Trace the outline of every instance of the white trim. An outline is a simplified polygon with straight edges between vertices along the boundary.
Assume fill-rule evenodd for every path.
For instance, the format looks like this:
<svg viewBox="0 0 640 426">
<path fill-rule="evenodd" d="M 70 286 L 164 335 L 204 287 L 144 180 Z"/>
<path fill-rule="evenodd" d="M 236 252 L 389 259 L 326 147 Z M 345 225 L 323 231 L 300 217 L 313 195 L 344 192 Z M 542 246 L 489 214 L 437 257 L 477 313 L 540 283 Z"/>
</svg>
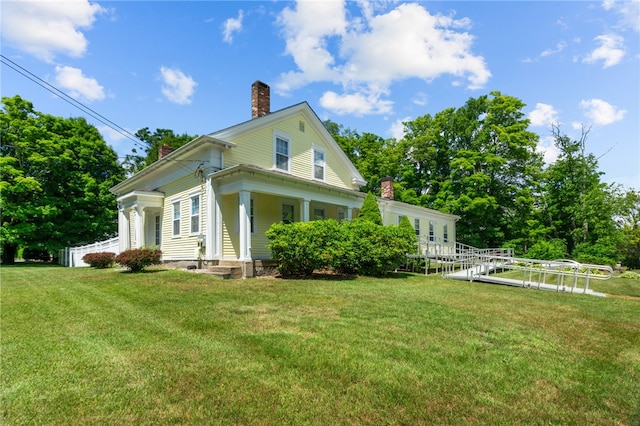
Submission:
<svg viewBox="0 0 640 426">
<path fill-rule="evenodd" d="M 274 129 L 273 134 L 273 162 L 272 164 L 273 170 L 279 171 L 285 173 L 291 173 L 291 160 L 292 144 L 292 140 L 291 136 L 283 132 Z M 278 156 L 277 147 L 277 140 L 279 139 L 287 142 L 287 166 L 286 170 L 281 168 L 277 167 L 277 154 Z"/>
<path fill-rule="evenodd" d="M 326 180 L 326 163 L 327 165 L 326 156 L 326 150 L 325 148 L 315 144 L 313 144 L 312 147 L 311 170 L 311 179 L 318 181 L 325 182 Z M 321 153 L 322 155 L 322 177 L 320 178 L 316 177 L 315 171 L 316 163 L 315 158 L 316 152 Z"/>
<path fill-rule="evenodd" d="M 193 192 L 188 196 L 189 202 L 189 235 L 192 236 L 201 234 L 202 230 L 202 197 L 200 192 Z M 195 215 L 193 213 L 193 201 L 194 197 L 198 199 L 198 211 L 197 215 L 198 219 L 197 227 L 198 227 L 197 231 L 193 231 L 193 219 Z"/>
<path fill-rule="evenodd" d="M 181 209 L 182 209 L 181 198 L 175 198 L 170 201 L 171 207 L 171 238 L 181 238 L 182 228 L 182 213 Z M 178 210 L 177 208 L 178 216 L 178 234 L 175 233 L 175 225 L 176 217 L 175 219 L 176 208 L 175 203 L 178 203 Z"/>
</svg>

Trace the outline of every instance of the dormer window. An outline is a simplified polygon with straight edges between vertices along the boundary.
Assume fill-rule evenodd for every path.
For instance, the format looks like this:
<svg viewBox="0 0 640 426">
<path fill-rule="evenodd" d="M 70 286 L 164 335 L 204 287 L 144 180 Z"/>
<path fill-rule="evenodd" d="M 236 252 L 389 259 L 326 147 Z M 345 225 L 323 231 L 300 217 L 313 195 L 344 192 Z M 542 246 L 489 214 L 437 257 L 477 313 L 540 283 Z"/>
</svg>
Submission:
<svg viewBox="0 0 640 426">
<path fill-rule="evenodd" d="M 313 146 L 313 179 L 325 181 L 325 151 L 319 147 Z"/>
<path fill-rule="evenodd" d="M 282 135 L 275 135 L 274 158 L 274 168 L 281 171 L 290 172 L 290 140 Z"/>
</svg>

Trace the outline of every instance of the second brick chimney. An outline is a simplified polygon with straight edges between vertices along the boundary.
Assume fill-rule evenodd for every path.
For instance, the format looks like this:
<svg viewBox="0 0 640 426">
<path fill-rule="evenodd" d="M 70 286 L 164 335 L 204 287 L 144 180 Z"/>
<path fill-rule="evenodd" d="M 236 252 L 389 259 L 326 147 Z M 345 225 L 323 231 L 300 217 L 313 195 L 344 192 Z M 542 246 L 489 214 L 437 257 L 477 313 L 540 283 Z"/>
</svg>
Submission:
<svg viewBox="0 0 640 426">
<path fill-rule="evenodd" d="M 391 177 L 381 178 L 381 197 L 385 199 L 393 200 L 394 198 L 394 191 L 393 178 Z"/>
<path fill-rule="evenodd" d="M 161 146 L 160 146 L 158 154 L 158 159 L 161 159 L 166 156 L 173 152 L 174 148 L 171 147 L 165 143 Z"/>
<path fill-rule="evenodd" d="M 260 117 L 270 113 L 270 87 L 266 84 L 260 81 L 255 81 L 252 85 L 251 102 L 252 118 Z"/>
</svg>

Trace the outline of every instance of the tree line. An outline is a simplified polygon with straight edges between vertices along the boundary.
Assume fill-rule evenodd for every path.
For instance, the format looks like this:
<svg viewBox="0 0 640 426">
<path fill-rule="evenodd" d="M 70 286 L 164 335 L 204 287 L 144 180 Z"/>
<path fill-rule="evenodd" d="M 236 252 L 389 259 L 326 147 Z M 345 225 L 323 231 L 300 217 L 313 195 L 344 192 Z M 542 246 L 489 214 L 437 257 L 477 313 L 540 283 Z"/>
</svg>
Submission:
<svg viewBox="0 0 640 426">
<path fill-rule="evenodd" d="M 522 100 L 496 92 L 469 99 L 463 106 L 425 115 L 405 123 L 405 136 L 399 140 L 348 129 L 332 121 L 325 121 L 325 126 L 367 181 L 362 191 L 380 195 L 380 179 L 392 176 L 397 200 L 458 215 L 457 240 L 478 247 L 513 247 L 518 254 L 550 259 L 572 257 L 582 261 L 613 264 L 620 261 L 631 267 L 640 267 L 640 193 L 602 182 L 596 157 L 586 151 L 587 128 L 579 140 L 572 140 L 555 124 L 551 130 L 559 155 L 553 164 L 545 166 L 538 149 L 538 135 L 530 131 Z M 31 103 L 16 96 L 2 99 L 3 108 L 0 112 L 0 208 L 3 263 L 11 263 L 19 247 L 55 252 L 60 248 L 88 243 L 115 235 L 117 228 L 117 209 L 115 197 L 107 191 L 112 186 L 156 161 L 159 147 L 165 144 L 176 149 L 196 137 L 166 129 L 140 129 L 136 134 L 142 147 L 120 161 L 95 128 L 81 118 L 61 118 L 37 112 Z"/>
</svg>

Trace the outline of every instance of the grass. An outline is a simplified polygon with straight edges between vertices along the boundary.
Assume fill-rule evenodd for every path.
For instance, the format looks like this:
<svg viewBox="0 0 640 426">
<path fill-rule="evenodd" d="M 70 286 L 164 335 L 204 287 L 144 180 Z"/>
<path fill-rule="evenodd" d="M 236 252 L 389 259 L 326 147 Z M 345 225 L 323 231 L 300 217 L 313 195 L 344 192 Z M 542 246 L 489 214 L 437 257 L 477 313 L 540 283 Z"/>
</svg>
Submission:
<svg viewBox="0 0 640 426">
<path fill-rule="evenodd" d="M 447 280 L 431 276 L 405 275 L 385 279 L 325 280 L 299 280 L 260 279 L 219 281 L 198 274 L 160 270 L 142 274 L 48 266 L 14 266 L 1 268 L 1 424 L 6 425 L 33 424 L 368 424 L 543 424 L 638 425 L 640 416 L 640 300 L 601 298 Z"/>
</svg>

